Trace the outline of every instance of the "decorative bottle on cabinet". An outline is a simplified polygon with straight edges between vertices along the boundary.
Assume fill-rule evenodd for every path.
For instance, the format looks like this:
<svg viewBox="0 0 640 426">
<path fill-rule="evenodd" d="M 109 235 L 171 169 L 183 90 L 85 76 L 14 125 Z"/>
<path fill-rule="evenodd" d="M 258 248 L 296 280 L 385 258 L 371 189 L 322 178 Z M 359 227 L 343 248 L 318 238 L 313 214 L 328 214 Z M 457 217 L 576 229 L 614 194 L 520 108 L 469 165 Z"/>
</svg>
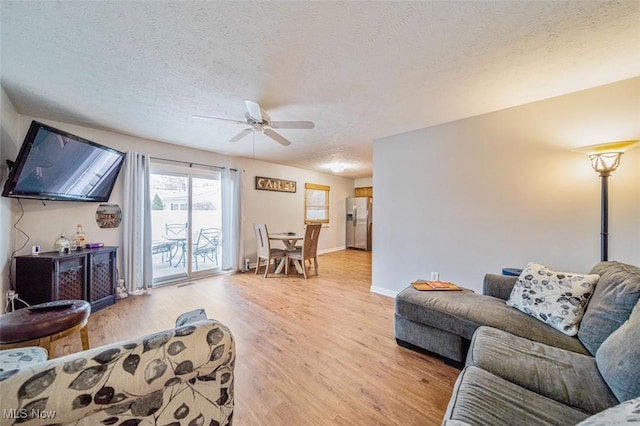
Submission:
<svg viewBox="0 0 640 426">
<path fill-rule="evenodd" d="M 78 224 L 77 227 L 77 231 L 73 238 L 77 249 L 79 250 L 84 248 L 86 244 L 86 235 L 83 231 L 82 226 L 82 224 Z"/>
<path fill-rule="evenodd" d="M 70 244 L 69 240 L 66 238 L 64 234 L 60 234 L 62 235 L 55 241 L 55 248 L 57 252 L 62 253 L 69 250 Z"/>
</svg>

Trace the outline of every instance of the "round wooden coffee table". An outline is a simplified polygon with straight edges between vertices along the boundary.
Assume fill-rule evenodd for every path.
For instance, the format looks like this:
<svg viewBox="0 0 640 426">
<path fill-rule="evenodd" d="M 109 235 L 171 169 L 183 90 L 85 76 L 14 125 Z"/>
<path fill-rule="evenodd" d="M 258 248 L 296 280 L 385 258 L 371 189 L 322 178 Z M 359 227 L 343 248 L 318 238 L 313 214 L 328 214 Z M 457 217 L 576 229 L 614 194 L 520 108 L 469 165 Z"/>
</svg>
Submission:
<svg viewBox="0 0 640 426">
<path fill-rule="evenodd" d="M 19 347 L 38 346 L 45 348 L 49 353 L 49 358 L 54 358 L 55 341 L 76 332 L 80 332 L 83 351 L 89 349 L 89 339 L 87 325 L 89 316 L 91 312 L 91 305 L 85 300 L 73 300 L 71 305 L 66 307 L 46 310 L 32 310 L 24 308 L 0 316 L 0 350 Z"/>
</svg>

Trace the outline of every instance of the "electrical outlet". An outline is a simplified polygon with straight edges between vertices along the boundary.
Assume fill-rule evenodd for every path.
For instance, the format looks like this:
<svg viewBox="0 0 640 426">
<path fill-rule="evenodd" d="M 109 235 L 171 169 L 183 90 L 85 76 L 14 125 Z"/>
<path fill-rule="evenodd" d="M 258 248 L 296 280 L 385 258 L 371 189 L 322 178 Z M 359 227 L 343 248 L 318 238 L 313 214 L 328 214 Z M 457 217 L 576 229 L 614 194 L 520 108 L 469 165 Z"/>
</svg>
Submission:
<svg viewBox="0 0 640 426">
<path fill-rule="evenodd" d="M 431 272 L 431 280 L 434 281 L 438 281 L 439 279 L 439 273 L 437 272 Z"/>
</svg>

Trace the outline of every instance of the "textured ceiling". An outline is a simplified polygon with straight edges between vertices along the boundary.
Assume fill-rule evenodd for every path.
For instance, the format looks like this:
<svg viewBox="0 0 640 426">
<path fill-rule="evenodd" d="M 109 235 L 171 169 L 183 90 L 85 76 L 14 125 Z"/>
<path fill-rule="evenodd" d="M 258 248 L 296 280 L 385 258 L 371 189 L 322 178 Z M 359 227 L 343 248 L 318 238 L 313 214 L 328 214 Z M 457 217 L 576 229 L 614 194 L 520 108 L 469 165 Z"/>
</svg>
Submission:
<svg viewBox="0 0 640 426">
<path fill-rule="evenodd" d="M 243 119 L 245 98 L 258 101 L 274 120 L 312 120 L 317 126 L 312 130 L 280 130 L 293 144 L 285 148 L 259 133 L 256 138 L 255 157 L 271 162 L 327 172 L 326 164 L 337 160 L 348 165 L 342 176 L 365 177 L 372 174 L 372 143 L 374 139 L 568 93 L 640 75 L 640 2 L 571 1 L 497 2 L 224 2 L 130 1 L 16 2 L 1 0 L 0 82 L 19 113 L 143 137 L 238 156 L 254 156 L 251 137 L 232 144 L 227 141 L 244 127 L 231 122 L 193 120 L 194 114 Z"/>
</svg>

